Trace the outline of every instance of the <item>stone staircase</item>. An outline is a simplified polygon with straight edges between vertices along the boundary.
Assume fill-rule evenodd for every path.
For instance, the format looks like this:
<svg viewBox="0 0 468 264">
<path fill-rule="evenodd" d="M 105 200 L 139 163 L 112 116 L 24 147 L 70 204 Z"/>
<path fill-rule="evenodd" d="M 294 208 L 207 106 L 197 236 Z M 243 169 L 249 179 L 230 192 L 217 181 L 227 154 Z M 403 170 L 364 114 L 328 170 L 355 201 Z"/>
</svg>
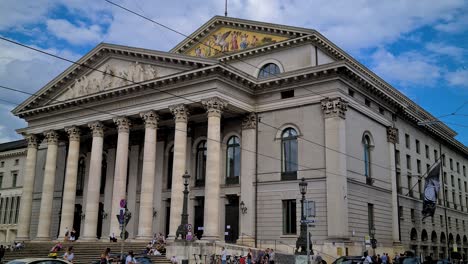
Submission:
<svg viewBox="0 0 468 264">
<path fill-rule="evenodd" d="M 99 242 L 68 242 L 63 244 L 65 249 L 70 246 L 73 246 L 75 256 L 74 263 L 79 264 L 90 264 L 99 259 L 100 254 L 107 248 L 111 248 L 111 254 L 120 254 L 121 243 Z M 9 252 L 11 251 L 6 252 L 4 259 L 5 263 L 13 259 L 28 258 L 40 258 L 47 257 L 51 248 L 55 245 L 55 242 L 28 242 L 24 249 L 17 251 Z M 131 250 L 137 255 L 143 251 L 147 243 L 143 242 L 126 242 L 124 246 L 124 251 L 125 253 Z M 153 263 L 162 264 L 170 264 L 170 261 L 164 256 L 149 256 Z M 63 256 L 65 250 L 59 251 L 59 257 Z"/>
</svg>

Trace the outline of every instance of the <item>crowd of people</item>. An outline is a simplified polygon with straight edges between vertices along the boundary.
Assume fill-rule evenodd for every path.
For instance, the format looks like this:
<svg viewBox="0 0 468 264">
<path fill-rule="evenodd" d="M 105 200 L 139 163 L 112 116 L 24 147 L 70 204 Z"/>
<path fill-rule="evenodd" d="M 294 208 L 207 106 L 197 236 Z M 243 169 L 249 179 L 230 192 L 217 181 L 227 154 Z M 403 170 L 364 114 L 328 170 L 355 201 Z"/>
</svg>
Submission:
<svg viewBox="0 0 468 264">
<path fill-rule="evenodd" d="M 146 255 L 150 255 L 159 256 L 165 253 L 166 249 L 166 244 L 165 237 L 163 234 L 159 233 L 158 234 L 154 234 L 153 238 L 147 245 L 144 252 Z"/>
<path fill-rule="evenodd" d="M 75 229 L 73 227 L 71 231 L 69 231 L 68 227 L 66 227 L 64 237 L 65 242 L 69 241 L 73 242 L 76 241 L 77 237 L 76 238 L 77 233 Z"/>
</svg>

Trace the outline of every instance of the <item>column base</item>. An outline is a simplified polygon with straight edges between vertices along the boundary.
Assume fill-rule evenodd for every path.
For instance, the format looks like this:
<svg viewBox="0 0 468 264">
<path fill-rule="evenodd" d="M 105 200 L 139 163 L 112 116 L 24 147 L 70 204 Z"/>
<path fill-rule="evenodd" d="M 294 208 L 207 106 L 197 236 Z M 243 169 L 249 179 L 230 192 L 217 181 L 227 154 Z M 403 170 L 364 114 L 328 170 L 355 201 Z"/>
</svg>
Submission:
<svg viewBox="0 0 468 264">
<path fill-rule="evenodd" d="M 75 241 L 78 242 L 95 242 L 100 240 L 96 237 L 79 237 L 81 238 Z"/>
</svg>

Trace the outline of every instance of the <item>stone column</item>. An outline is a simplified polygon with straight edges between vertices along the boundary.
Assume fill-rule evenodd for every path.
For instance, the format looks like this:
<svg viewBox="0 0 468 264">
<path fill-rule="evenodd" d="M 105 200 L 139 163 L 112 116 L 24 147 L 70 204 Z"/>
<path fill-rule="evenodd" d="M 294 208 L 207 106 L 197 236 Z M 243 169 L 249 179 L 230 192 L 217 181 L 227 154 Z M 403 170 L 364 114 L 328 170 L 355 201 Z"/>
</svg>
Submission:
<svg viewBox="0 0 468 264">
<path fill-rule="evenodd" d="M 202 100 L 203 105 L 207 111 L 208 117 L 207 148 L 207 161 L 205 188 L 204 226 L 204 234 L 202 239 L 212 241 L 220 240 L 219 229 L 220 217 L 225 217 L 219 214 L 220 198 L 220 185 L 221 141 L 221 135 L 220 128 L 222 111 L 228 104 L 227 102 L 217 97 Z"/>
<path fill-rule="evenodd" d="M 394 244 L 400 244 L 399 231 L 399 226 L 398 203 L 398 190 L 396 174 L 395 149 L 395 144 L 398 143 L 398 130 L 393 127 L 387 127 L 387 136 L 389 155 L 389 162 L 392 193 L 392 236 Z"/>
<path fill-rule="evenodd" d="M 125 117 L 119 117 L 113 119 L 118 128 L 118 135 L 116 155 L 115 170 L 114 181 L 113 186 L 112 209 L 110 216 L 111 218 L 111 223 L 110 234 L 114 233 L 117 237 L 120 233 L 119 222 L 115 215 L 119 214 L 120 206 L 120 199 L 126 199 L 126 186 L 127 172 L 128 162 L 129 140 L 129 132 L 131 123 L 129 119 Z"/>
<path fill-rule="evenodd" d="M 38 141 L 36 135 L 26 135 L 25 137 L 28 142 L 28 146 L 26 159 L 25 172 L 23 182 L 23 190 L 21 198 L 21 204 L 19 214 L 18 231 L 17 240 L 22 241 L 30 240 L 30 226 L 32 207 L 33 190 L 35 177 L 35 172 L 37 156 Z"/>
<path fill-rule="evenodd" d="M 245 214 L 241 209 L 240 216 L 240 227 L 239 238 L 237 243 L 251 247 L 253 247 L 255 242 L 255 189 L 254 189 L 256 169 L 256 158 L 255 154 L 256 150 L 256 135 L 257 117 L 255 113 L 249 113 L 244 119 L 242 123 L 241 146 L 241 177 L 240 181 L 241 189 L 241 203 L 244 203 L 246 209 Z"/>
<path fill-rule="evenodd" d="M 151 240 L 152 236 L 153 208 L 153 199 L 156 165 L 156 149 L 158 116 L 155 111 L 147 111 L 149 112 L 140 113 L 141 118 L 145 121 L 145 139 L 143 157 L 142 179 L 141 184 L 140 206 L 139 215 L 138 232 L 137 239 L 147 240 Z"/>
<path fill-rule="evenodd" d="M 97 229 L 99 209 L 100 187 L 102 168 L 102 163 L 104 136 L 104 125 L 100 122 L 93 122 L 88 124 L 88 125 L 92 132 L 92 145 L 89 169 L 89 174 L 86 189 L 87 187 L 84 212 L 85 216 L 84 223 L 84 231 L 81 239 L 87 241 L 97 240 Z"/>
<path fill-rule="evenodd" d="M 65 130 L 68 134 L 69 138 L 69 147 L 66 168 L 65 180 L 63 194 L 62 208 L 60 225 L 59 238 L 63 239 L 67 228 L 70 232 L 74 226 L 73 226 L 75 203 L 76 190 L 77 180 L 77 176 L 79 156 L 80 146 L 80 129 L 74 125 L 73 127 L 65 128 Z"/>
<path fill-rule="evenodd" d="M 189 114 L 186 106 L 182 104 L 168 107 L 174 116 L 175 124 L 174 149 L 173 174 L 172 178 L 170 218 L 169 239 L 174 239 L 176 234 L 177 229 L 181 222 L 181 218 L 183 202 L 183 189 L 184 189 L 182 176 L 185 172 L 186 168 L 187 132 L 187 123 Z"/>
<path fill-rule="evenodd" d="M 42 193 L 40 208 L 39 218 L 38 229 L 36 240 L 50 240 L 50 230 L 52 211 L 53 198 L 55 181 L 56 167 L 57 156 L 58 148 L 58 140 L 59 136 L 57 132 L 52 130 L 44 133 L 44 135 L 47 141 L 47 150 L 45 167 L 44 174 Z"/>
<path fill-rule="evenodd" d="M 327 198 L 327 210 L 328 238 L 343 239 L 349 237 L 348 230 L 348 213 L 347 190 L 347 157 L 341 153 L 346 153 L 346 129 L 345 114 L 347 110 L 347 102 L 339 97 L 334 98 L 327 98 L 321 101 L 325 124 L 325 151 Z"/>
</svg>

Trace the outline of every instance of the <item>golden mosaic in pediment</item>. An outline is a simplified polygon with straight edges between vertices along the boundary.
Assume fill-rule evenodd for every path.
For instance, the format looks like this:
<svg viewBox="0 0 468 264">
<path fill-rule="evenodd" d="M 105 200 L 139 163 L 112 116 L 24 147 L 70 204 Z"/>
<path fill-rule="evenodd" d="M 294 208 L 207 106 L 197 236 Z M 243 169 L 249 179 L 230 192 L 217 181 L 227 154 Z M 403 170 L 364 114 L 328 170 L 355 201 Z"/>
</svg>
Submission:
<svg viewBox="0 0 468 264">
<path fill-rule="evenodd" d="M 216 57 L 249 49 L 279 42 L 288 39 L 287 37 L 257 32 L 254 31 L 240 30 L 236 28 L 222 27 L 217 30 L 200 41 L 201 42 L 184 53 L 188 55 L 199 57 Z"/>
</svg>

